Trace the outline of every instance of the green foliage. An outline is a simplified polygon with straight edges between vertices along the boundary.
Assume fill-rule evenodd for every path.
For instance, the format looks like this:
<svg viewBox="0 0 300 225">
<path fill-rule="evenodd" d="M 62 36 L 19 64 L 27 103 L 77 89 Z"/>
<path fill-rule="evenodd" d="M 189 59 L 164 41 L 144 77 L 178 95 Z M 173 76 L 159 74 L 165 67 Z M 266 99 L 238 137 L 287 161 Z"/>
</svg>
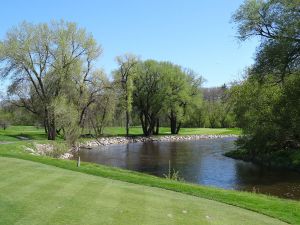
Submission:
<svg viewBox="0 0 300 225">
<path fill-rule="evenodd" d="M 116 60 L 119 66 L 118 70 L 114 71 L 114 76 L 115 92 L 116 90 L 118 97 L 119 95 L 119 107 L 121 110 L 121 112 L 125 111 L 126 117 L 126 134 L 128 137 L 129 133 L 130 114 L 132 110 L 133 96 L 133 92 L 134 88 L 133 81 L 135 78 L 137 71 L 138 58 L 135 56 L 131 54 L 124 54 L 126 55 L 116 57 Z"/>
<path fill-rule="evenodd" d="M 122 98 L 120 98 L 120 102 L 121 101 L 124 108 L 130 112 L 131 112 L 132 108 L 132 94 L 134 89 L 133 82 L 135 76 L 137 71 L 136 70 L 136 66 L 139 60 L 137 59 L 139 58 L 134 55 L 130 54 L 124 54 L 126 55 L 116 57 L 116 60 L 119 66 L 118 70 L 114 71 L 114 77 L 115 83 L 117 90 L 121 92 L 120 95 L 121 93 Z"/>
<path fill-rule="evenodd" d="M 289 77 L 282 87 L 274 85 L 272 81 L 262 84 L 254 79 L 249 79 L 239 86 L 234 87 L 231 91 L 234 111 L 236 115 L 238 126 L 242 128 L 245 135 L 238 143 L 244 148 L 251 152 L 253 156 L 270 151 L 275 151 L 290 148 L 299 149 L 300 145 L 300 131 L 299 133 L 300 115 L 299 101 L 300 97 L 299 88 L 300 81 L 299 74 L 294 74 L 289 76 Z"/>
<path fill-rule="evenodd" d="M 62 21 L 58 22 L 53 22 L 48 24 L 42 23 L 37 25 L 25 22 L 7 32 L 6 37 L 1 43 L 0 52 L 0 61 L 4 67 L 0 71 L 1 78 L 10 78 L 11 82 L 8 90 L 11 100 L 17 105 L 26 109 L 37 116 L 41 120 L 45 126 L 49 139 L 55 139 L 56 135 L 56 126 L 53 106 L 57 97 L 64 96 L 84 113 L 92 98 L 95 94 L 93 80 L 93 75 L 91 75 L 92 64 L 101 53 L 101 49 L 96 43 L 92 35 L 87 33 L 84 29 L 78 27 L 77 24 Z M 84 118 L 80 115 L 80 122 Z"/>
<path fill-rule="evenodd" d="M 61 96 L 57 98 L 56 98 L 54 102 L 52 104 L 54 111 L 55 120 L 56 122 L 63 131 L 63 133 L 64 137 L 67 142 L 67 144 L 71 147 L 75 146 L 78 139 L 80 135 L 79 122 L 79 117 L 77 109 L 75 105 L 69 102 L 68 101 L 65 96 Z"/>
<path fill-rule="evenodd" d="M 110 88 L 107 88 L 103 89 L 102 93 L 95 98 L 95 102 L 93 104 L 89 109 L 87 113 L 86 120 L 87 120 L 86 125 L 85 127 L 92 128 L 94 132 L 96 137 L 103 135 L 104 130 L 111 122 L 113 118 L 115 112 L 116 102 L 116 95 L 114 91 L 115 90 L 108 86 L 106 86 Z M 105 80 L 106 84 L 109 85 L 109 84 L 108 80 Z"/>
<path fill-rule="evenodd" d="M 300 48 L 299 29 L 300 16 L 299 12 L 300 2 L 297 0 L 290 1 L 286 0 L 259 1 L 247 0 L 239 8 L 233 18 L 238 25 L 238 31 L 241 39 L 244 40 L 253 36 L 258 36 L 262 38 L 257 53 L 255 64 L 248 72 L 248 78 L 241 84 L 231 89 L 232 102 L 237 121 L 237 125 L 243 129 L 245 135 L 237 143 L 243 148 L 250 154 L 252 158 L 258 158 L 262 155 L 284 150 L 293 149 L 300 150 L 300 134 L 299 130 L 300 118 L 299 98 L 300 100 L 299 83 Z"/>
<path fill-rule="evenodd" d="M 299 36 L 300 16 L 299 10 L 300 4 L 299 0 L 270 0 L 266 1 L 258 0 L 246 0 L 234 14 L 233 19 L 238 25 L 238 32 L 240 40 L 245 40 L 256 35 L 261 38 L 261 44 L 258 49 L 254 69 L 257 76 L 261 79 L 271 75 L 275 77 L 277 81 L 282 82 L 285 78 L 286 75 L 299 70 L 300 61 L 300 40 Z"/>
<path fill-rule="evenodd" d="M 8 128 L 11 122 L 11 114 L 9 112 L 5 112 L 5 111 L 0 109 L 0 128 L 4 129 L 4 130 Z"/>
<path fill-rule="evenodd" d="M 274 103 L 277 102 L 280 96 L 280 87 L 268 84 L 261 85 L 258 81 L 251 79 L 246 81 L 241 85 L 232 88 L 231 93 L 231 100 L 233 103 L 233 110 L 236 115 L 237 121 L 237 125 L 242 128 L 244 133 L 246 136 L 240 140 L 240 144 L 244 143 L 244 147 L 248 149 L 254 154 L 258 151 L 269 151 L 275 147 L 273 141 L 274 143 L 275 136 L 278 131 L 278 127 L 274 123 Z"/>
<path fill-rule="evenodd" d="M 280 132 L 278 135 L 278 140 L 279 138 L 281 148 L 286 147 L 296 149 L 300 149 L 300 100 L 300 74 L 299 72 L 289 76 L 283 86 L 283 90 L 279 100 L 274 106 L 275 122 L 280 128 Z"/>
<path fill-rule="evenodd" d="M 139 114 L 142 125 L 144 129 L 144 134 L 149 135 L 158 134 L 159 123 L 164 117 L 169 119 L 171 126 L 171 133 L 176 134 L 178 133 L 183 123 L 189 120 L 191 114 L 195 112 L 194 109 L 200 107 L 202 101 L 200 88 L 204 79 L 200 76 L 197 76 L 193 71 L 187 70 L 183 70 L 180 66 L 167 62 L 159 62 L 152 60 L 148 60 L 144 62 L 140 62 L 137 66 L 137 74 L 133 83 L 134 87 L 133 96 L 135 111 Z"/>
<path fill-rule="evenodd" d="M 134 86 L 135 88 L 133 101 L 140 118 L 143 129 L 145 136 L 154 134 L 154 131 L 159 114 L 163 112 L 164 105 L 166 97 L 167 97 L 165 93 L 167 88 L 164 82 L 163 72 L 163 68 L 160 63 L 153 60 L 148 60 L 144 62 L 140 62 L 137 66 L 137 75 L 134 81 Z"/>
<path fill-rule="evenodd" d="M 170 63 L 162 63 L 165 70 L 164 76 L 166 88 L 166 100 L 164 106 L 171 125 L 171 134 L 178 134 L 181 127 L 189 118 L 189 114 L 193 112 L 193 108 L 194 109 L 198 107 L 202 104 L 202 98 L 200 89 L 203 82 L 203 77 L 199 76 L 194 72 L 190 70 L 183 70 L 180 66 L 174 65 Z"/>
<path fill-rule="evenodd" d="M 192 107 L 192 111 L 189 114 L 189 118 L 184 124 L 185 126 L 190 127 L 199 127 L 222 128 L 229 128 L 236 127 L 235 119 L 235 115 L 232 111 L 232 107 L 230 104 L 229 99 L 221 99 L 219 100 L 202 100 L 204 101 L 200 105 Z"/>
<path fill-rule="evenodd" d="M 241 159 L 247 161 L 253 161 L 256 163 L 267 167 L 281 169 L 287 169 L 296 171 L 300 172 L 300 151 L 296 149 L 286 149 L 269 152 L 267 153 L 269 154 L 261 154 L 257 155 L 254 157 L 251 156 L 247 150 L 243 149 L 233 150 L 235 151 L 226 152 L 225 154 L 226 156 L 237 159 Z"/>
</svg>

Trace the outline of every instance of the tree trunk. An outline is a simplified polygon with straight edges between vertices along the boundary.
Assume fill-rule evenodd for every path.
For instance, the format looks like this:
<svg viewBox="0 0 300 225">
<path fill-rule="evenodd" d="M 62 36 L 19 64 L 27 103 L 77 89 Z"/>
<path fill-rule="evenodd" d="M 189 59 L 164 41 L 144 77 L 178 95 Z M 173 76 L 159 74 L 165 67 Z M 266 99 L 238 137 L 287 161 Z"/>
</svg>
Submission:
<svg viewBox="0 0 300 225">
<path fill-rule="evenodd" d="M 159 134 L 159 125 L 160 127 L 159 119 L 157 119 L 156 122 L 156 126 L 154 134 L 157 135 Z"/>
<path fill-rule="evenodd" d="M 47 122 L 45 118 L 43 122 L 45 133 L 47 134 L 48 133 L 47 126 Z"/>
<path fill-rule="evenodd" d="M 169 117 L 170 121 L 171 134 L 176 134 L 176 125 L 177 127 L 176 114 L 175 116 L 172 110 Z"/>
<path fill-rule="evenodd" d="M 178 126 L 176 128 L 176 134 L 178 134 L 181 127 L 181 124 L 183 123 L 179 122 Z"/>
<path fill-rule="evenodd" d="M 177 119 L 176 115 L 172 110 L 169 117 L 170 121 L 171 134 L 178 134 L 181 127 L 181 123 L 182 124 L 180 121 L 177 125 Z"/>
<path fill-rule="evenodd" d="M 140 114 L 140 118 L 143 130 L 144 135 L 147 136 L 153 135 L 155 126 L 157 121 L 156 122 L 155 116 L 151 115 L 151 116 L 144 112 L 141 112 Z"/>
<path fill-rule="evenodd" d="M 47 133 L 48 140 L 55 140 L 56 136 L 56 131 L 54 115 L 51 115 L 51 113 L 47 108 L 45 109 L 46 127 L 48 132 Z"/>
<path fill-rule="evenodd" d="M 126 136 L 129 136 L 129 112 L 130 111 L 126 110 Z"/>
<path fill-rule="evenodd" d="M 144 115 L 141 111 L 140 113 L 140 119 L 143 131 L 143 133 L 145 136 L 147 132 L 147 128 L 145 122 L 146 119 L 144 119 Z"/>
<path fill-rule="evenodd" d="M 54 118 L 51 118 L 48 124 L 48 140 L 55 140 L 56 136 L 56 131 Z"/>
</svg>

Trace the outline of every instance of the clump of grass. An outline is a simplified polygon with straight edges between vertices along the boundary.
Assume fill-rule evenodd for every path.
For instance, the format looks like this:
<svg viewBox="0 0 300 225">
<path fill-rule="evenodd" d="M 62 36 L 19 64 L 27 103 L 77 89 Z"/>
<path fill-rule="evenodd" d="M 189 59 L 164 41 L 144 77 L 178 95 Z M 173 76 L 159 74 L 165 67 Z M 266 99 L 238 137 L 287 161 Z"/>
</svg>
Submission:
<svg viewBox="0 0 300 225">
<path fill-rule="evenodd" d="M 163 175 L 166 179 L 178 181 L 184 181 L 184 178 L 179 175 L 179 171 L 171 168 L 171 163 L 169 159 L 169 163 L 168 174 L 163 174 Z"/>
</svg>

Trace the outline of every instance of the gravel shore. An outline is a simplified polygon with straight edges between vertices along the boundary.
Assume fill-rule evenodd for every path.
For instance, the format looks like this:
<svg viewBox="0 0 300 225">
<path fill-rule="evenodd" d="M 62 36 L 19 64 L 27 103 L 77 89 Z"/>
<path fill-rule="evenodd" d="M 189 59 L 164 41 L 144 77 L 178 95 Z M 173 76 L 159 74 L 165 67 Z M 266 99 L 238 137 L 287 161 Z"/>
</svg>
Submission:
<svg viewBox="0 0 300 225">
<path fill-rule="evenodd" d="M 237 137 L 237 135 L 166 135 L 164 136 L 160 136 L 144 137 L 140 136 L 134 137 L 103 137 L 93 140 L 91 140 L 81 144 L 80 147 L 85 148 L 91 148 L 99 146 L 105 146 L 117 144 L 124 144 L 142 142 L 167 142 L 188 141 L 192 140 L 211 139 L 219 138 L 232 137 Z"/>
</svg>

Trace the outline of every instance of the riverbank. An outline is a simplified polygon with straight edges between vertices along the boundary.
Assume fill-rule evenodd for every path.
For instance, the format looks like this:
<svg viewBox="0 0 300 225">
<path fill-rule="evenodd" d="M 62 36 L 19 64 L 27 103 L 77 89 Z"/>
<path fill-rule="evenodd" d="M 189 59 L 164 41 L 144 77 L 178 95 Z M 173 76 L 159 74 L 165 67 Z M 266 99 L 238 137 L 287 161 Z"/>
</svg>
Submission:
<svg viewBox="0 0 300 225">
<path fill-rule="evenodd" d="M 228 157 L 258 164 L 267 167 L 271 168 L 284 169 L 293 170 L 299 172 L 300 172 L 300 150 L 288 149 L 287 150 L 283 150 L 269 153 L 256 155 L 255 157 L 250 154 L 247 151 L 243 150 L 236 150 L 225 153 L 224 155 Z"/>
<path fill-rule="evenodd" d="M 96 139 L 88 140 L 84 139 L 79 143 L 77 148 L 67 149 L 66 145 L 62 141 L 61 143 L 48 141 L 47 143 L 32 143 L 31 145 L 24 148 L 27 152 L 33 155 L 46 156 L 50 156 L 55 158 L 66 159 L 72 159 L 79 149 L 82 148 L 88 149 L 95 148 L 100 146 L 117 145 L 115 144 L 121 145 L 125 145 L 131 143 L 135 143 L 144 142 L 142 143 L 151 142 L 179 142 L 197 140 L 214 139 L 219 138 L 234 137 L 238 137 L 232 133 L 228 135 L 174 135 L 152 136 L 148 137 L 140 136 L 123 137 L 119 136 L 115 137 L 114 136 L 108 137 L 101 137 Z M 6 142 L 9 144 L 10 142 Z"/>
<path fill-rule="evenodd" d="M 117 144 L 125 144 L 138 142 L 169 141 L 183 141 L 213 138 L 232 137 L 238 136 L 241 132 L 241 130 L 237 128 L 181 128 L 180 135 L 170 135 L 170 129 L 165 127 L 160 128 L 160 135 L 148 137 L 142 136 L 142 127 L 130 127 L 130 134 L 133 136 L 127 137 L 125 135 L 125 129 L 122 127 L 108 127 L 104 129 L 104 136 L 97 139 L 87 138 L 81 138 L 79 142 L 79 147 L 89 148 Z M 76 152 L 76 149 L 66 149 L 63 138 L 58 135 L 56 141 L 46 141 L 46 135 L 43 129 L 33 126 L 11 126 L 4 130 L 0 130 L 0 144 L 7 144 L 21 141 L 24 142 L 37 141 L 33 143 L 25 148 L 29 154 L 44 156 L 42 155 L 65 159 L 69 159 L 73 157 Z"/>
<path fill-rule="evenodd" d="M 31 140 L 46 140 L 47 138 L 44 129 L 39 127 L 31 126 L 11 126 L 4 130 L 0 128 L 0 142 L 9 141 L 20 141 L 25 138 Z M 181 128 L 179 135 L 230 135 L 232 134 L 237 135 L 241 135 L 241 129 L 237 128 Z M 126 137 L 126 132 L 124 127 L 104 127 L 103 137 Z M 141 127 L 130 127 L 130 135 L 135 136 L 142 136 L 143 132 Z M 161 127 L 159 135 L 170 135 L 170 128 L 166 127 Z M 91 137 L 94 134 L 90 131 L 84 130 L 82 132 L 83 136 L 87 136 Z M 57 140 L 63 140 L 61 136 L 57 136 Z"/>
<path fill-rule="evenodd" d="M 168 142 L 189 141 L 193 140 L 210 139 L 220 138 L 231 137 L 237 137 L 237 135 L 233 134 L 228 134 L 226 135 L 173 135 L 153 136 L 147 137 L 141 136 L 121 137 L 122 136 L 116 137 L 101 137 L 93 140 L 89 140 L 81 143 L 79 147 L 86 148 L 91 148 L 100 146 L 104 146 L 116 144 L 125 144 L 143 142 Z"/>
</svg>

